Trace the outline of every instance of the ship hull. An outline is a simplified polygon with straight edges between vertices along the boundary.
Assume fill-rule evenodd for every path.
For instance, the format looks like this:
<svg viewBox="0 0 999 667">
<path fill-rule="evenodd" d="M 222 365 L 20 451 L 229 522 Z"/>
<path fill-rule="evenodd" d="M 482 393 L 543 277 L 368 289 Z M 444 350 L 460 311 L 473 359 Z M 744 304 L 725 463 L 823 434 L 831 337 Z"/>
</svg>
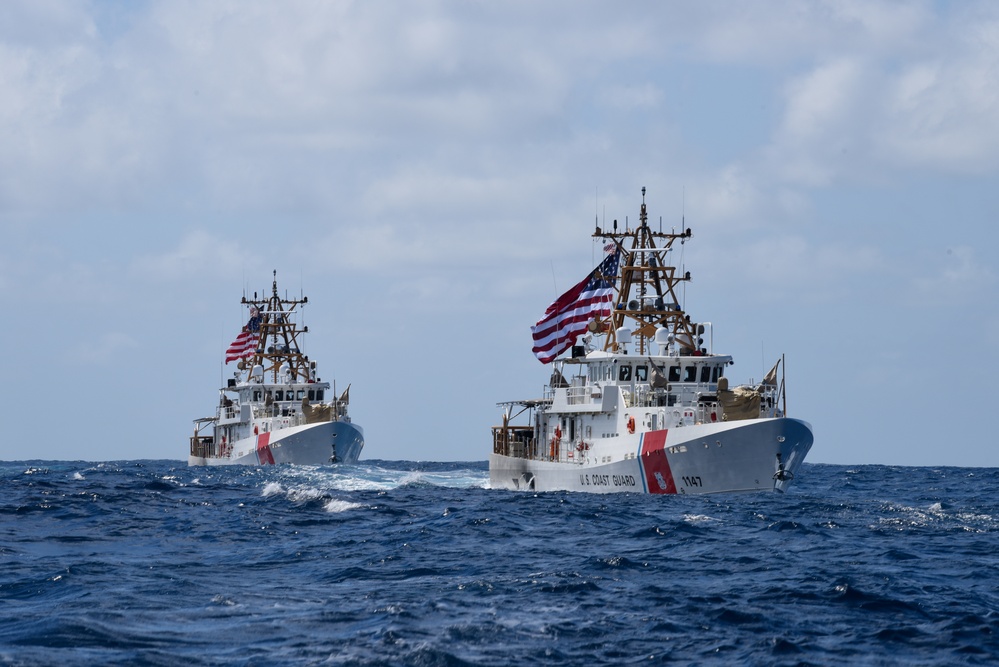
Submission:
<svg viewBox="0 0 999 667">
<path fill-rule="evenodd" d="M 492 488 L 543 491 L 569 490 L 602 493 L 623 492 L 673 494 L 767 491 L 784 491 L 792 481 L 814 440 L 810 425 L 800 420 L 787 418 L 773 418 L 688 426 L 626 435 L 600 441 L 584 451 L 575 452 L 573 461 L 553 461 L 514 457 L 493 453 L 490 458 L 490 483 Z"/>
<path fill-rule="evenodd" d="M 254 466 L 275 464 L 326 465 L 333 463 L 356 463 L 364 446 L 363 429 L 349 422 L 333 421 L 292 427 L 263 433 L 234 442 L 226 456 L 212 457 L 189 456 L 189 465 L 250 465 Z"/>
</svg>

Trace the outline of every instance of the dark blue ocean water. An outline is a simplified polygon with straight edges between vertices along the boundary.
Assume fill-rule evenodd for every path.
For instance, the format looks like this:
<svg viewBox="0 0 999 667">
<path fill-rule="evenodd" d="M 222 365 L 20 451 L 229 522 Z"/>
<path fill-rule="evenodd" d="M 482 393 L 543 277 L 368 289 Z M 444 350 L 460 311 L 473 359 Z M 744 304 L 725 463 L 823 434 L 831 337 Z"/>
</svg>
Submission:
<svg viewBox="0 0 999 667">
<path fill-rule="evenodd" d="M 489 491 L 486 464 L 386 462 L 330 468 L 189 468 L 177 461 L 134 461 L 98 464 L 77 462 L 0 462 L 0 664 L 87 665 L 643 665 L 647 664 L 866 665 L 986 665 L 999 663 L 999 469 L 805 465 L 788 494 L 678 497 Z"/>
</svg>

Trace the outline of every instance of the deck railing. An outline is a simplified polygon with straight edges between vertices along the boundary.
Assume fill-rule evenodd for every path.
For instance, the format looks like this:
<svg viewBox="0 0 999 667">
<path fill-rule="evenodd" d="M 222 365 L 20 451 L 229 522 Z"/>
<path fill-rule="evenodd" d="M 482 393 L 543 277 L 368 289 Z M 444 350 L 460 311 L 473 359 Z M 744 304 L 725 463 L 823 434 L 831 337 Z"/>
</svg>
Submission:
<svg viewBox="0 0 999 667">
<path fill-rule="evenodd" d="M 218 449 L 215 444 L 213 436 L 192 436 L 190 440 L 190 453 L 192 457 L 207 458 L 218 458 L 219 454 Z"/>
</svg>

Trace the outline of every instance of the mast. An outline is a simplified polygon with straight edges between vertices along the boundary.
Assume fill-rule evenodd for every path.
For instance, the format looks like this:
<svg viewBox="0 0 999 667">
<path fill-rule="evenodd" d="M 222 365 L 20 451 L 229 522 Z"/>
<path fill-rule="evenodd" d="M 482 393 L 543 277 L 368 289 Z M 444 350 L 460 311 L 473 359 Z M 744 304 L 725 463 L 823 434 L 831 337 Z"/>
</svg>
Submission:
<svg viewBox="0 0 999 667">
<path fill-rule="evenodd" d="M 244 296 L 241 303 L 257 309 L 260 320 L 260 340 L 255 354 L 250 362 L 250 366 L 262 365 L 265 374 L 269 374 L 273 383 L 279 383 L 279 374 L 283 365 L 287 364 L 291 382 L 309 382 L 313 375 L 312 367 L 307 355 L 302 354 L 298 341 L 298 335 L 308 332 L 308 327 L 299 328 L 292 316 L 299 314 L 295 307 L 308 303 L 308 299 L 305 295 L 300 299 L 282 299 L 277 292 L 276 269 L 273 273 L 272 293 L 270 297 L 261 299 L 248 299 Z"/>
<path fill-rule="evenodd" d="M 604 231 L 598 225 L 592 237 L 607 239 L 613 242 L 622 254 L 618 295 L 612 315 L 598 324 L 597 330 L 607 329 L 604 350 L 619 352 L 618 329 L 628 326 L 634 336 L 636 354 L 651 353 L 651 344 L 658 329 L 665 328 L 681 346 L 691 352 L 699 347 L 698 328 L 680 308 L 677 287 L 691 279 L 689 271 L 680 276 L 675 267 L 669 265 L 667 257 L 674 242 L 680 240 L 681 244 L 692 235 L 689 228 L 678 233 L 655 231 L 649 227 L 645 198 L 646 188 L 642 186 L 642 201 L 638 228 L 619 231 L 615 219 L 613 231 Z"/>
</svg>

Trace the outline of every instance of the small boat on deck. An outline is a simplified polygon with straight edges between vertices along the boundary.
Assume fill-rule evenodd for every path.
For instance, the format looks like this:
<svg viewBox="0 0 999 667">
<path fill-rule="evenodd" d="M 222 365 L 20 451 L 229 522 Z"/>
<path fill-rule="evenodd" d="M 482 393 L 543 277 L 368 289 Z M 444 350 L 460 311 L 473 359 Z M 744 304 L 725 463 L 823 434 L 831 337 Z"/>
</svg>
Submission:
<svg viewBox="0 0 999 667">
<path fill-rule="evenodd" d="M 299 325 L 302 309 L 309 299 L 289 299 L 279 297 L 275 270 L 271 296 L 241 300 L 248 310 L 248 322 L 226 352 L 226 364 L 237 362 L 236 370 L 220 390 L 215 415 L 195 420 L 194 435 L 190 438 L 189 465 L 264 465 L 277 464 L 322 465 L 357 462 L 364 444 L 363 429 L 352 422 L 348 414 L 349 386 L 339 395 L 317 376 L 316 362 L 303 353 L 300 346 L 308 327 Z"/>
<path fill-rule="evenodd" d="M 787 415 L 783 358 L 762 380 L 732 387 L 726 374 L 733 357 L 713 351 L 713 324 L 694 321 L 680 306 L 677 289 L 692 277 L 679 271 L 672 260 L 673 245 L 691 240 L 691 230 L 655 231 L 649 225 L 643 187 L 638 227 L 607 230 L 597 227 L 592 237 L 602 245 L 606 257 L 592 273 L 550 305 L 543 318 L 533 327 L 534 355 L 554 369 L 541 397 L 503 402 L 502 425 L 492 427 L 492 451 L 489 462 L 491 488 L 542 491 L 633 492 L 657 494 L 782 491 L 791 483 L 813 443 L 811 424 Z"/>
</svg>

